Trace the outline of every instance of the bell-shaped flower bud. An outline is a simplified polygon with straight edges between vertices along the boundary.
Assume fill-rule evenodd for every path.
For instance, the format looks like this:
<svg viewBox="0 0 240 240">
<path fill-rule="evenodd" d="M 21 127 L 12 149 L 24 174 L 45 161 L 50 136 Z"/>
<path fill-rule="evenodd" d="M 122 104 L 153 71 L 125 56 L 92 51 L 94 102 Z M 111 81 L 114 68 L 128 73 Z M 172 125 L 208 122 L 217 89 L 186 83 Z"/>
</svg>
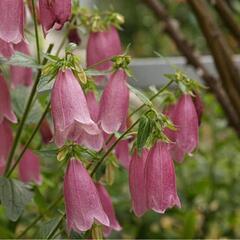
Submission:
<svg viewBox="0 0 240 240">
<path fill-rule="evenodd" d="M 40 21 L 42 25 L 45 36 L 51 28 L 55 28 L 56 30 L 60 30 L 63 26 L 65 22 L 69 20 L 71 16 L 71 9 L 72 5 L 71 4 L 71 0 L 60 0 L 62 1 L 56 0 L 39 0 L 39 7 Z"/>
<path fill-rule="evenodd" d="M 109 134 L 119 131 L 122 125 L 125 124 L 128 112 L 129 100 L 129 90 L 127 84 L 127 76 L 124 70 L 118 70 L 111 75 L 109 80 L 105 88 L 100 101 L 100 114 L 99 119 L 101 127 L 103 131 Z"/>
<path fill-rule="evenodd" d="M 108 193 L 104 186 L 100 184 L 96 184 L 96 186 L 104 211 L 107 215 L 110 223 L 108 228 L 106 225 L 103 230 L 104 232 L 104 236 L 107 237 L 110 235 L 112 230 L 119 231 L 122 229 L 116 217 L 111 198 Z"/>
<path fill-rule="evenodd" d="M 136 216 L 140 217 L 141 216 L 147 211 L 146 198 L 146 192 L 144 176 L 144 172 L 146 161 L 148 155 L 148 151 L 145 149 L 143 149 L 141 155 L 139 155 L 137 151 L 135 151 L 131 159 L 129 169 L 129 186 L 131 195 L 132 207 L 134 212 Z"/>
<path fill-rule="evenodd" d="M 2 76 L 0 74 L 0 123 L 3 121 L 4 117 L 6 118 L 13 123 L 17 123 L 17 119 L 14 113 L 11 108 L 11 102 L 9 90 L 7 84 Z"/>
<path fill-rule="evenodd" d="M 34 182 L 38 185 L 40 185 L 42 181 L 40 169 L 40 162 L 39 157 L 35 154 L 29 149 L 27 149 L 24 154 L 19 163 L 19 174 L 20 180 L 26 183 L 30 182 Z"/>
<path fill-rule="evenodd" d="M 6 42 L 11 43 L 19 43 L 23 38 L 24 26 L 24 4 L 23 0 L 1 0 L 0 3 L 0 39 L 1 39 Z"/>
<path fill-rule="evenodd" d="M 64 145 L 66 139 L 76 141 L 80 136 L 84 132 L 90 135 L 97 135 L 100 131 L 98 127 L 91 118 L 84 93 L 79 83 L 69 68 L 64 71 L 60 70 L 58 74 L 52 90 L 51 100 L 53 123 L 54 121 L 55 139 L 55 143 L 59 146 Z"/>
<path fill-rule="evenodd" d="M 197 114 L 198 118 L 198 123 L 200 127 L 203 112 L 204 110 L 204 106 L 201 98 L 199 94 L 195 93 L 195 95 L 196 96 L 192 97 L 193 101 Z"/>
<path fill-rule="evenodd" d="M 6 162 L 10 151 L 12 146 L 13 140 L 12 130 L 8 121 L 4 119 L 0 124 L 0 175 L 2 175 L 5 169 Z"/>
<path fill-rule="evenodd" d="M 10 68 L 11 80 L 14 86 L 22 85 L 26 86 L 30 86 L 32 83 L 32 78 L 33 76 L 32 69 L 27 67 L 11 66 Z M 15 45 L 13 45 L 15 51 L 17 51 L 23 53 L 27 55 L 30 55 L 30 52 L 28 44 L 24 41 L 21 41 L 21 42 Z"/>
<path fill-rule="evenodd" d="M 68 167 L 64 179 L 64 194 L 66 213 L 67 223 L 67 227 L 69 232 L 73 230 L 80 233 L 89 230 L 92 226 L 95 220 L 96 221 L 104 225 L 109 226 L 110 224 L 107 214 L 104 211 L 96 187 L 88 173 L 86 169 L 82 166 L 81 162 L 75 159 L 70 159 Z"/>
<path fill-rule="evenodd" d="M 89 67 L 101 61 L 106 60 L 108 60 L 101 64 L 100 64 L 95 67 L 98 70 L 107 70 L 111 68 L 112 64 L 111 59 L 108 59 L 114 56 L 119 55 L 122 53 L 121 41 L 120 40 L 119 35 L 115 27 L 110 27 L 108 30 L 100 32 L 92 32 L 90 33 L 87 45 L 87 66 Z"/>
<path fill-rule="evenodd" d="M 129 168 L 130 161 L 129 146 L 128 147 L 129 143 L 128 140 L 121 140 L 117 145 L 115 148 L 115 154 L 121 165 L 128 170 Z"/>
<path fill-rule="evenodd" d="M 171 208 L 176 205 L 177 207 L 181 207 L 181 204 L 177 194 L 176 186 L 175 171 L 173 162 L 166 143 L 159 142 L 155 143 L 155 144 L 149 152 L 146 162 L 145 171 L 144 176 L 145 174 L 145 184 L 147 204 L 147 208 L 155 211 L 160 213 L 164 213 L 166 209 Z"/>
<path fill-rule="evenodd" d="M 0 55 L 1 55 L 6 58 L 10 58 L 14 52 L 13 45 L 10 43 L 8 43 L 0 39 Z"/>
<path fill-rule="evenodd" d="M 40 132 L 42 140 L 44 144 L 47 144 L 52 140 L 53 136 L 52 131 L 48 122 L 47 119 L 44 119 L 40 127 Z"/>
<path fill-rule="evenodd" d="M 182 95 L 177 104 L 175 108 L 174 119 L 174 123 L 177 129 L 176 136 L 176 145 L 185 153 L 190 153 L 197 147 L 198 143 L 198 118 L 196 110 L 192 100 L 192 97 L 189 95 Z"/>
</svg>

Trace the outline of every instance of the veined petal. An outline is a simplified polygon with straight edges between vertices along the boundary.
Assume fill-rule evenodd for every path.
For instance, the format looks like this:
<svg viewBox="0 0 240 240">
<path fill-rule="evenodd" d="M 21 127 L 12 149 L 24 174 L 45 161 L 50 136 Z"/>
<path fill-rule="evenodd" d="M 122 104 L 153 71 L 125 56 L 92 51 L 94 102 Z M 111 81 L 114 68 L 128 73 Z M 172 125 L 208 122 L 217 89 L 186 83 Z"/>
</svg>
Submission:
<svg viewBox="0 0 240 240">
<path fill-rule="evenodd" d="M 105 88 L 102 96 L 100 102 L 100 124 L 103 130 L 104 131 L 109 134 L 116 132 L 121 128 L 122 124 L 126 121 L 126 117 L 128 113 L 129 99 L 129 90 L 127 86 L 127 78 L 126 73 L 122 70 L 118 70 L 110 76 L 110 78 Z"/>
<path fill-rule="evenodd" d="M 148 151 L 145 149 L 143 149 L 142 154 L 140 157 L 137 152 L 138 151 L 135 151 L 131 159 L 129 169 L 129 186 L 131 195 L 132 203 L 132 207 L 134 212 L 136 216 L 140 217 L 141 216 L 147 211 L 146 198 L 146 192 L 144 176 L 144 172 Z"/>
<path fill-rule="evenodd" d="M 19 43 L 23 38 L 23 32 L 24 12 L 24 5 L 23 0 L 1 0 L 0 3 L 0 10 L 1 8 L 0 15 L 0 38 L 6 42 L 11 43 Z"/>
<path fill-rule="evenodd" d="M 7 84 L 2 76 L 0 74 L 0 123 L 2 122 L 4 117 L 8 119 L 10 121 L 14 123 L 17 123 L 17 119 L 14 113 L 11 108 L 11 102 L 9 90 Z"/>
<path fill-rule="evenodd" d="M 109 236 L 112 230 L 120 231 L 122 229 L 116 217 L 111 198 L 108 193 L 104 186 L 100 184 L 96 184 L 96 187 L 102 204 L 104 212 L 106 213 L 110 222 L 110 223 L 109 227 L 104 226 L 104 235 L 105 237 Z"/>
<path fill-rule="evenodd" d="M 21 180 L 22 181 L 27 183 L 32 181 L 39 185 L 41 184 L 42 180 L 40 170 L 40 161 L 37 155 L 33 153 L 30 149 L 27 149 L 19 163 L 19 176 Z"/>
<path fill-rule="evenodd" d="M 149 152 L 146 162 L 145 173 L 144 172 L 145 178 L 145 184 L 147 200 L 147 208 L 155 211 L 160 213 L 164 213 L 166 209 L 171 208 L 176 205 L 177 207 L 181 207 L 180 201 L 177 194 L 175 174 L 174 165 L 166 143 L 163 143 L 159 141 L 153 147 Z"/>
<path fill-rule="evenodd" d="M 80 161 L 71 158 L 64 179 L 64 193 L 65 203 L 67 222 L 67 226 L 69 231 L 73 230 L 79 232 L 85 231 L 90 229 L 95 220 L 99 222 L 104 225 L 109 226 L 109 220 L 106 214 L 103 209 L 97 190 L 93 182 L 86 169 L 82 165 Z"/>
</svg>

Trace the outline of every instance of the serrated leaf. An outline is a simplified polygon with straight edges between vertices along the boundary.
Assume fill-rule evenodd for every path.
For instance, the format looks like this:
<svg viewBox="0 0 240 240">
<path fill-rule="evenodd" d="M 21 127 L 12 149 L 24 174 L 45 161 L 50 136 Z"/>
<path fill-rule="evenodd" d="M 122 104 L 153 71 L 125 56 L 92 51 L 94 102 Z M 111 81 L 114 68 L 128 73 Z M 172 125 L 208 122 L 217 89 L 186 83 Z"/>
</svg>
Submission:
<svg viewBox="0 0 240 240">
<path fill-rule="evenodd" d="M 151 134 L 152 126 L 150 119 L 149 120 L 146 116 L 142 116 L 144 117 L 141 117 L 139 124 L 137 138 L 136 146 L 139 153 L 143 150 L 142 149 L 145 145 L 150 134 Z"/>
<path fill-rule="evenodd" d="M 61 217 L 57 217 L 52 219 L 49 221 L 43 223 L 40 227 L 36 237 L 40 239 L 47 239 L 51 238 L 54 233 L 54 232 L 62 220 L 62 215 Z"/>
<path fill-rule="evenodd" d="M 26 205 L 29 203 L 33 196 L 33 194 L 29 188 L 28 187 L 28 186 L 19 181 L 2 177 L 0 177 L 0 199 L 3 206 L 5 210 L 7 217 L 12 221 L 17 221 L 20 216 L 21 216 Z"/>
<path fill-rule="evenodd" d="M 38 64 L 35 60 L 35 59 L 28 55 L 16 51 L 14 55 L 12 55 L 10 59 L 6 62 L 5 63 L 5 64 L 17 66 L 33 68 L 38 68 L 38 69 L 42 68 L 42 66 Z"/>
<path fill-rule="evenodd" d="M 152 104 L 152 102 L 147 98 L 149 97 L 147 97 L 140 91 L 132 86 L 128 84 L 128 86 L 131 92 L 132 92 L 145 104 L 151 106 Z"/>
</svg>

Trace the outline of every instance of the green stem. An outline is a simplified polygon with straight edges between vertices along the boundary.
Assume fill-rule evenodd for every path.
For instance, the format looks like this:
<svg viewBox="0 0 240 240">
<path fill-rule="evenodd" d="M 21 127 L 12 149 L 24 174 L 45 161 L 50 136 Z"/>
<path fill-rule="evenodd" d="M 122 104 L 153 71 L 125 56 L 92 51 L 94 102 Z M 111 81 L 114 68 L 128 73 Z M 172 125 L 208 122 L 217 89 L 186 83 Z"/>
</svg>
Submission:
<svg viewBox="0 0 240 240">
<path fill-rule="evenodd" d="M 29 113 L 30 108 L 36 92 L 37 86 L 40 80 L 41 74 L 41 70 L 39 70 L 35 81 L 33 86 L 23 114 L 19 127 L 18 127 L 16 135 L 10 152 L 7 161 L 6 168 L 4 173 L 5 177 L 11 166 L 14 155 L 19 141 L 21 136 L 22 131 L 24 127 L 25 122 Z M 47 52 L 51 52 L 52 48 L 53 48 L 53 44 L 50 44 L 48 49 Z M 43 64 L 45 64 L 47 60 L 46 57 L 43 61 Z"/>
<path fill-rule="evenodd" d="M 134 122 L 132 126 L 127 129 L 111 146 L 99 161 L 94 168 L 91 173 L 91 176 L 93 176 L 96 171 L 101 164 L 102 164 L 105 159 L 111 152 L 120 141 L 121 140 L 137 125 L 140 120 L 139 118 L 138 120 Z"/>
<path fill-rule="evenodd" d="M 48 112 L 50 106 L 50 102 L 49 102 L 44 111 L 39 121 L 27 142 L 24 147 L 17 159 L 10 170 L 9 171 L 6 176 L 9 177 L 14 170 L 17 165 L 23 156 L 25 152 L 30 144 L 34 137 L 41 125 L 44 119 Z"/>
<path fill-rule="evenodd" d="M 174 81 L 175 80 L 170 80 L 167 84 L 162 87 L 158 92 L 148 99 L 151 101 L 154 100 L 157 96 L 167 89 Z M 140 106 L 129 115 L 129 119 L 131 117 L 147 105 L 145 103 Z"/>
<path fill-rule="evenodd" d="M 40 44 L 38 30 L 37 18 L 36 13 L 35 2 L 36 1 L 32 0 L 33 15 L 34 21 L 35 37 L 36 41 L 37 53 L 37 58 L 39 65 L 41 61 L 40 52 Z"/>
</svg>

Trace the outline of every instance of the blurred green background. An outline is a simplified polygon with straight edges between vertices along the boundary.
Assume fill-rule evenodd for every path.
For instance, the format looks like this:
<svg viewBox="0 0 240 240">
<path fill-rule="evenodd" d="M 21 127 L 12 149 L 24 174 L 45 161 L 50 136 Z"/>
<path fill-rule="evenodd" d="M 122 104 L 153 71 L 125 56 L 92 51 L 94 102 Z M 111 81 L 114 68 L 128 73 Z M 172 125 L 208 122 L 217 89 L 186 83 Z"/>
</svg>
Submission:
<svg viewBox="0 0 240 240">
<path fill-rule="evenodd" d="M 136 218 L 130 210 L 131 206 L 128 191 L 128 177 L 126 172 L 122 169 L 118 172 L 116 182 L 109 189 L 113 197 L 119 219 L 124 228 L 123 232 L 112 234 L 112 238 L 222 238 L 240 238 L 240 142 L 233 130 L 228 127 L 226 119 L 219 105 L 211 94 L 205 93 L 203 96 L 205 108 L 202 125 L 200 131 L 200 145 L 198 150 L 191 156 L 187 157 L 183 164 L 175 164 L 177 176 L 177 181 L 178 191 L 182 204 L 182 208 L 168 210 L 165 214 L 161 215 L 151 212 L 148 213 L 141 218 Z M 126 21 L 123 31 L 121 31 L 121 38 L 125 46 L 131 43 L 130 52 L 135 57 L 155 57 L 154 51 L 157 51 L 164 56 L 175 56 L 179 54 L 176 48 L 172 42 L 162 31 L 162 23 L 159 22 L 148 8 L 138 0 L 97 0 L 97 7 L 104 9 L 111 7 L 125 16 Z M 169 10 L 170 15 L 178 19 L 181 29 L 189 40 L 193 41 L 197 48 L 203 55 L 209 53 L 203 37 L 194 16 L 186 3 L 182 0 L 160 0 Z M 218 23 L 225 32 L 228 40 L 235 52 L 239 52 L 237 45 L 224 27 L 223 23 L 218 18 Z M 232 0 L 230 3 L 236 13 L 240 24 L 240 0 Z"/>
</svg>

